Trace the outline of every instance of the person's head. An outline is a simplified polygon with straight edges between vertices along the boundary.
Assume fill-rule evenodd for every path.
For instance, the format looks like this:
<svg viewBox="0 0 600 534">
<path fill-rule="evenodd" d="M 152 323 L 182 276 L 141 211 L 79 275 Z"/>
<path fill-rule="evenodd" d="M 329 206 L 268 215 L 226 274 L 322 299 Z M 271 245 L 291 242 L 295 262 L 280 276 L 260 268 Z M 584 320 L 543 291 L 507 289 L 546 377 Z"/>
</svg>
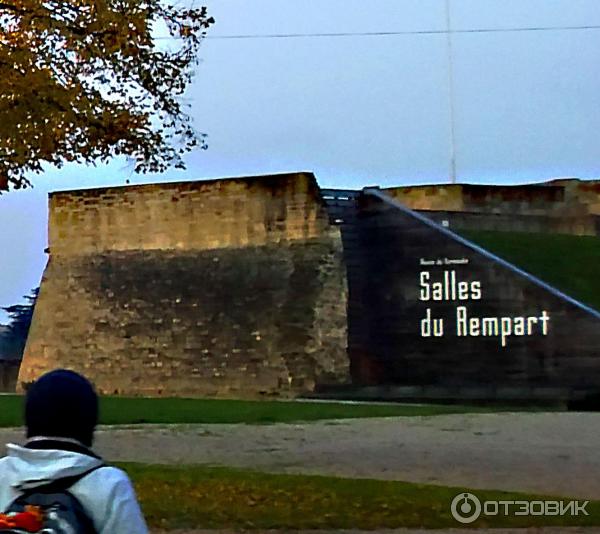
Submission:
<svg viewBox="0 0 600 534">
<path fill-rule="evenodd" d="M 25 408 L 25 421 L 28 438 L 39 436 L 75 439 L 88 447 L 92 444 L 94 430 L 98 420 L 98 397 L 91 384 L 84 376 L 72 371 L 60 369 L 45 374 L 32 384 L 26 393 Z"/>
</svg>

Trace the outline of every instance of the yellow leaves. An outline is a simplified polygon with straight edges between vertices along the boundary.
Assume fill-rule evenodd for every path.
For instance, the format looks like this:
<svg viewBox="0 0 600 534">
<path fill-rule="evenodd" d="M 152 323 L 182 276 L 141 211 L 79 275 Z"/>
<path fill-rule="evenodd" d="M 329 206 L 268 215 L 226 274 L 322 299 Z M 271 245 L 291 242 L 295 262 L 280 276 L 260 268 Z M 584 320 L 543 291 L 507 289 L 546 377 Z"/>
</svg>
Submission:
<svg viewBox="0 0 600 534">
<path fill-rule="evenodd" d="M 182 166 L 181 153 L 192 148 L 197 137 L 186 114 L 182 110 L 177 99 L 190 82 L 200 44 L 201 30 L 211 24 L 204 8 L 190 9 L 166 5 L 160 0 L 52 0 L 6 0 L 0 7 L 3 24 L 0 28 L 0 114 L 3 119 L 0 129 L 0 170 L 6 171 L 7 178 L 0 182 L 0 190 L 5 181 L 14 185 L 24 182 L 25 173 L 41 171 L 43 161 L 59 165 L 66 161 L 94 162 L 98 159 L 107 160 L 116 155 L 126 155 L 135 160 L 135 169 L 139 172 L 160 172 L 172 165 Z M 181 47 L 165 51 L 151 39 L 151 29 L 161 23 L 181 30 Z"/>
<path fill-rule="evenodd" d="M 43 135 L 41 139 L 40 146 L 40 152 L 46 157 L 50 157 L 54 152 L 56 145 L 53 138 L 48 135 Z"/>
<path fill-rule="evenodd" d="M 196 466 L 153 466 L 129 465 L 128 469 L 135 483 L 144 511 L 152 525 L 167 525 L 169 529 L 180 528 L 205 528 L 236 529 L 240 528 L 277 529 L 376 529 L 406 527 L 421 528 L 452 527 L 452 519 L 449 513 L 449 505 L 457 489 L 389 481 L 359 480 L 297 475 L 274 475 L 245 470 Z"/>
<path fill-rule="evenodd" d="M 238 477 L 220 476 L 199 480 L 195 483 L 186 476 L 175 476 L 171 475 L 169 481 L 153 478 L 137 480 L 136 488 L 145 512 L 153 524 L 169 525 L 226 527 L 239 526 L 246 528 L 253 526 L 267 527 L 274 526 L 287 527 L 302 526 L 308 521 L 309 525 L 315 526 L 333 524 L 338 520 L 339 513 L 337 509 L 341 503 L 335 494 L 311 484 L 302 483 L 303 479 L 298 476 L 300 484 L 278 487 L 276 480 L 269 481 L 269 475 L 264 475 L 258 479 L 244 475 Z"/>
<path fill-rule="evenodd" d="M 182 25 L 179 30 L 179 33 L 180 37 L 188 37 L 190 36 L 192 32 L 192 28 L 191 27 L 186 25 Z"/>
</svg>

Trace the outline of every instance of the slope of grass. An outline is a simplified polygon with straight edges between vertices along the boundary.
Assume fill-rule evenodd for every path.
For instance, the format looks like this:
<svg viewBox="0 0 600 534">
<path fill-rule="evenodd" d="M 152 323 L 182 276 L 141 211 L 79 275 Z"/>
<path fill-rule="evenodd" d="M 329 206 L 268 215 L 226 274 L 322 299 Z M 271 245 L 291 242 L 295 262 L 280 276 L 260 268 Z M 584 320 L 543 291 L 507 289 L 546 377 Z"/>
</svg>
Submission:
<svg viewBox="0 0 600 534">
<path fill-rule="evenodd" d="M 461 235 L 555 287 L 572 297 L 581 301 L 600 311 L 600 277 L 597 272 L 600 265 L 600 238 L 591 236 L 579 236 L 523 233 L 461 230 Z"/>
<path fill-rule="evenodd" d="M 455 495 L 467 491 L 475 495 L 483 502 L 487 500 L 517 501 L 545 499 L 538 496 L 496 491 L 484 491 L 391 481 L 352 479 L 318 476 L 268 474 L 240 469 L 199 466 L 171 466 L 132 464 L 122 464 L 133 480 L 145 515 L 151 527 L 169 530 L 177 528 L 246 529 L 375 529 L 408 527 L 413 528 L 454 528 L 463 526 L 451 516 L 450 505 Z M 469 526 L 484 527 L 591 526 L 600 526 L 600 502 L 590 502 L 586 507 L 589 516 L 517 516 L 511 515 L 483 516 Z"/>
<path fill-rule="evenodd" d="M 502 411 L 498 408 L 433 405 L 350 404 L 327 402 L 219 400 L 211 399 L 148 398 L 102 397 L 100 401 L 100 422 L 107 425 L 152 423 L 157 424 L 182 424 L 247 423 L 252 424 L 371 417 L 400 416 L 421 416 L 454 413 Z M 22 421 L 23 397 L 15 395 L 2 395 L 0 399 L 0 427 L 20 426 Z"/>
</svg>

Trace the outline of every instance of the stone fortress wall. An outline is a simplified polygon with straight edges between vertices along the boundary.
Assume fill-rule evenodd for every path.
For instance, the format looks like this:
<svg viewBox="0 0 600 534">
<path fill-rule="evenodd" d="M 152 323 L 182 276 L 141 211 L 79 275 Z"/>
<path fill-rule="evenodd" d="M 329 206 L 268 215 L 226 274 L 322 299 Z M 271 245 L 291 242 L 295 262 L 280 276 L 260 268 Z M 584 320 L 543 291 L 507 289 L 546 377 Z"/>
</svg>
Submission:
<svg viewBox="0 0 600 534">
<path fill-rule="evenodd" d="M 387 188 L 383 191 L 409 208 L 420 212 L 437 222 L 458 230 L 465 229 L 499 231 L 571 234 L 578 235 L 600 235 L 600 181 L 596 180 L 559 179 L 543 183 L 511 186 L 460 184 Z"/>
<path fill-rule="evenodd" d="M 494 230 L 547 231 L 595 235 L 592 227 L 600 213 L 600 182 L 560 181 L 528 186 L 428 186 L 327 193 L 319 189 L 314 174 L 303 172 L 278 175 L 58 192 L 50 195 L 49 256 L 18 381 L 20 389 L 50 368 L 69 367 L 90 376 L 102 394 L 253 397 L 274 395 L 289 396 L 337 388 L 395 384 L 417 397 L 474 395 L 497 396 L 498 388 L 521 395 L 571 395 L 573 391 L 600 392 L 600 361 L 596 355 L 598 315 L 513 268 L 449 235 L 443 226 L 484 229 L 483 220 Z M 463 336 L 458 303 L 446 296 L 428 307 L 417 297 L 424 272 L 448 285 L 448 279 L 477 283 L 486 297 L 469 302 L 464 312 L 497 319 L 495 325 L 504 325 L 502 317 L 513 317 L 516 334 L 505 347 L 496 334 L 481 339 L 476 328 Z M 429 309 L 443 316 L 447 333 L 438 339 L 420 329 Z M 521 317 L 545 317 L 544 328 L 521 334 Z M 458 262 L 456 267 L 423 267 L 432 262 Z M 423 224 L 413 210 L 425 215 L 435 223 Z M 382 193 L 393 204 L 374 197 L 373 191 Z M 586 332 L 585 339 L 575 341 L 578 331 Z"/>
<path fill-rule="evenodd" d="M 316 383 L 335 383 L 347 380 L 346 331 L 346 289 L 339 229 L 329 224 L 314 176 L 308 172 L 277 176 L 108 188 L 55 193 L 50 196 L 49 257 L 19 378 L 21 386 L 48 369 L 60 366 L 73 368 L 91 376 L 102 393 L 156 395 L 219 395 L 242 396 L 312 390 Z"/>
</svg>

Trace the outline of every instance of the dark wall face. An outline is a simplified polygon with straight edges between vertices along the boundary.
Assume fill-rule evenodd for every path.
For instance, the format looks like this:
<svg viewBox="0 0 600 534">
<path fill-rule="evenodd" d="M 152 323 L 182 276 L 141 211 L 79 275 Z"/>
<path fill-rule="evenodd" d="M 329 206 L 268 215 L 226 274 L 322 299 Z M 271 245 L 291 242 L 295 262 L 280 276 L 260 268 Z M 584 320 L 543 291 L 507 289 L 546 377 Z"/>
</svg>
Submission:
<svg viewBox="0 0 600 534">
<path fill-rule="evenodd" d="M 100 392 L 108 394 L 134 394 L 176 396 L 223 396 L 290 395 L 313 390 L 316 385 L 345 382 L 348 376 L 348 362 L 345 348 L 346 330 L 346 295 L 340 245 L 331 239 L 240 248 L 202 251 L 128 251 L 70 258 L 52 258 L 46 272 L 45 291 L 52 296 L 52 313 L 42 314 L 34 325 L 36 339 L 41 341 L 31 349 L 41 368 L 59 365 L 76 369 L 91 377 Z M 30 363 L 31 372 L 42 373 Z"/>
<path fill-rule="evenodd" d="M 487 396 L 519 391 L 527 396 L 554 389 L 557 395 L 572 395 L 583 391 L 600 390 L 600 315 L 580 306 L 521 272 L 468 244 L 440 227 L 380 197 L 365 194 L 362 198 L 352 239 L 345 239 L 349 273 L 349 349 L 354 383 L 362 384 L 389 384 L 424 387 L 454 395 L 481 387 Z"/>
<path fill-rule="evenodd" d="M 16 388 L 19 369 L 20 364 L 20 360 L 6 360 L 0 359 L 0 392 L 14 393 Z"/>
</svg>

